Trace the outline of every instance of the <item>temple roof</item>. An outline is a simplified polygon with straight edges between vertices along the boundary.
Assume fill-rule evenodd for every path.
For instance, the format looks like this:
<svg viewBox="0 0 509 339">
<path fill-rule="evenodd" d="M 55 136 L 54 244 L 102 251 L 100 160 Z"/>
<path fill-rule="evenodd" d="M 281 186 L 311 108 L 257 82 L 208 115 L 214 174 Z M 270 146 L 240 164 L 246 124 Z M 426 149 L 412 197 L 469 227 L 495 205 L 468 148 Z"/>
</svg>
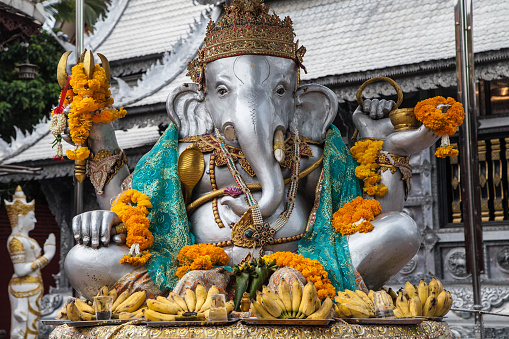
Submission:
<svg viewBox="0 0 509 339">
<path fill-rule="evenodd" d="M 280 17 L 291 16 L 297 40 L 308 49 L 303 61 L 308 73 L 302 73 L 302 80 L 336 86 L 335 90 L 339 99 L 355 100 L 355 91 L 360 82 L 377 75 L 401 76 L 400 84 L 404 92 L 431 88 L 455 86 L 454 64 L 455 60 L 454 2 L 439 0 L 423 0 L 419 1 L 395 0 L 388 1 L 372 0 L 266 0 Z M 194 58 L 203 40 L 207 23 L 211 18 L 216 20 L 222 12 L 222 6 L 200 5 L 190 0 L 113 0 L 108 17 L 97 23 L 95 35 L 86 39 L 86 45 L 95 52 L 103 53 L 112 63 L 122 64 L 142 60 L 150 63 L 138 83 L 131 87 L 121 81 L 115 96 L 115 104 L 141 111 L 147 106 L 161 105 L 174 88 L 190 79 L 185 76 L 187 62 Z M 505 22 L 509 16 L 509 1 L 479 0 L 474 2 L 474 49 L 476 53 L 476 77 L 489 80 L 502 76 L 509 76 L 509 39 L 509 25 Z M 31 145 L 11 154 L 8 158 L 0 159 L 0 163 L 12 164 L 53 158 L 54 152 L 50 146 L 53 137 L 49 135 Z M 117 131 L 121 148 L 134 148 L 153 144 L 158 138 L 157 126 L 131 129 L 127 132 Z M 387 89 L 377 86 L 369 95 L 383 93 Z M 338 89 L 339 84 L 350 88 Z M 439 69 L 439 77 L 433 71 Z M 486 62 L 492 62 L 488 68 Z"/>
</svg>

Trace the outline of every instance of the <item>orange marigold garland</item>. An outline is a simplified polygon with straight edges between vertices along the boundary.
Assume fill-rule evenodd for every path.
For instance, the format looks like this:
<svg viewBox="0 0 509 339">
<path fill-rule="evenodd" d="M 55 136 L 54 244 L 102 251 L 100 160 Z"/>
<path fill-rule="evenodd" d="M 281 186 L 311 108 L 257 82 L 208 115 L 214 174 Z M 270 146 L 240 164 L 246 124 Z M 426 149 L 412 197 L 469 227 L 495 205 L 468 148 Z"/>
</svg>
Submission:
<svg viewBox="0 0 509 339">
<path fill-rule="evenodd" d="M 178 259 L 180 267 L 177 270 L 176 274 L 179 279 L 183 277 L 188 271 L 195 270 L 208 270 L 215 266 L 227 265 L 229 261 L 229 258 L 225 251 L 220 247 L 209 244 L 197 244 L 193 245 L 188 245 L 183 247 L 179 252 Z"/>
<path fill-rule="evenodd" d="M 382 197 L 387 193 L 388 189 L 382 182 L 380 184 L 381 176 L 378 172 L 379 166 L 376 160 L 378 155 L 382 148 L 383 140 L 372 140 L 371 139 L 358 141 L 350 150 L 353 157 L 359 164 L 355 170 L 355 174 L 359 179 L 363 180 L 364 185 L 363 190 L 367 195 Z"/>
<path fill-rule="evenodd" d="M 382 212 L 381 204 L 376 199 L 365 199 L 361 197 L 357 197 L 353 200 L 343 205 L 339 210 L 334 213 L 332 221 L 332 225 L 334 228 L 336 233 L 340 233 L 344 235 L 349 235 L 358 232 L 363 233 L 367 233 L 373 230 L 374 227 L 371 222 L 376 216 Z"/>
<path fill-rule="evenodd" d="M 317 260 L 313 260 L 306 258 L 301 255 L 290 252 L 277 252 L 263 256 L 264 262 L 271 262 L 276 259 L 276 265 L 280 267 L 289 266 L 301 272 L 307 281 L 313 281 L 318 293 L 318 297 L 322 300 L 328 296 L 333 298 L 336 292 L 328 276 L 328 273 L 323 269 L 323 265 Z"/>
<path fill-rule="evenodd" d="M 457 128 L 463 123 L 465 113 L 464 112 L 462 104 L 449 97 L 446 99 L 440 96 L 437 96 L 420 102 L 415 106 L 414 113 L 417 119 L 436 134 L 442 136 L 441 145 L 437 150 L 435 154 L 437 157 L 444 158 L 448 156 L 455 156 L 459 153 L 450 144 L 449 136 L 455 133 Z"/>
<path fill-rule="evenodd" d="M 129 253 L 123 256 L 120 263 L 129 263 L 133 265 L 140 265 L 145 263 L 150 259 L 151 253 L 147 250 L 153 246 L 154 238 L 149 228 L 150 224 L 147 217 L 148 213 L 148 209 L 153 207 L 150 200 L 146 195 L 136 190 L 128 190 L 123 192 L 120 196 L 116 198 L 111 207 L 111 211 L 115 212 L 126 226 L 127 232 L 126 245 L 130 247 Z"/>
</svg>

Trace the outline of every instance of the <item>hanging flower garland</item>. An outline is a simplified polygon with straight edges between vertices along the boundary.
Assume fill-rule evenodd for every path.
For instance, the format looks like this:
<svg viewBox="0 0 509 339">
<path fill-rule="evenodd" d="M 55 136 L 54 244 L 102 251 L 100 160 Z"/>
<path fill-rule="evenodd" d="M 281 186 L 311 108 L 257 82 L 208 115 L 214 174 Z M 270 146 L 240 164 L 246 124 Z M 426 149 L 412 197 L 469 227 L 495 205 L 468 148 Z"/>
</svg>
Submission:
<svg viewBox="0 0 509 339">
<path fill-rule="evenodd" d="M 92 123 L 107 123 L 116 120 L 125 116 L 126 112 L 122 107 L 120 110 L 113 108 L 114 99 L 112 98 L 105 72 L 103 68 L 96 64 L 94 68 L 92 79 L 88 79 L 84 71 L 83 63 L 80 63 L 72 68 L 72 75 L 70 78 L 70 85 L 73 90 L 65 90 L 65 99 L 52 113 L 52 123 L 55 127 L 52 133 L 56 135 L 57 155 L 61 146 L 58 146 L 61 138 L 59 138 L 65 127 L 62 122 L 62 109 L 70 105 L 68 117 L 68 122 L 71 138 L 76 146 L 75 151 L 67 150 L 66 154 L 69 159 L 74 160 L 85 160 L 90 154 L 88 147 L 84 146 L 89 134 Z"/>
<path fill-rule="evenodd" d="M 121 258 L 121 263 L 128 263 L 134 265 L 140 265 L 145 263 L 151 258 L 151 253 L 147 250 L 152 247 L 154 241 L 154 237 L 149 229 L 148 210 L 152 205 L 149 198 L 144 194 L 136 190 L 128 190 L 123 192 L 120 196 L 116 198 L 111 207 L 111 211 L 115 212 L 126 226 L 127 232 L 126 245 L 130 247 L 130 252 Z"/>
<path fill-rule="evenodd" d="M 444 158 L 448 156 L 455 156 L 459 153 L 450 144 L 449 136 L 455 133 L 457 128 L 463 123 L 465 113 L 464 112 L 462 104 L 449 97 L 446 99 L 440 96 L 438 96 L 421 101 L 415 106 L 414 113 L 417 119 L 436 134 L 442 136 L 441 145 L 437 150 L 435 154 L 437 157 Z"/>
<path fill-rule="evenodd" d="M 328 276 L 328 273 L 323 269 L 323 265 L 317 260 L 312 260 L 304 257 L 304 256 L 290 252 L 277 252 L 263 256 L 264 262 L 271 262 L 276 259 L 276 265 L 280 267 L 288 266 L 297 270 L 303 274 L 307 281 L 313 281 L 318 293 L 318 297 L 323 300 L 328 296 L 333 298 L 336 292 Z"/>
<path fill-rule="evenodd" d="M 56 154 L 52 160 L 64 160 L 63 155 L 63 149 L 61 141 L 62 139 L 61 135 L 64 131 L 66 127 L 67 123 L 67 119 L 64 113 L 64 107 L 68 107 L 72 101 L 74 95 L 73 91 L 69 88 L 70 77 L 68 77 L 65 85 L 59 97 L 59 105 L 53 109 L 52 108 L 51 114 L 50 131 L 56 137 L 52 145 L 52 148 L 57 147 Z"/>
<path fill-rule="evenodd" d="M 365 199 L 361 197 L 357 197 L 351 201 L 345 204 L 339 210 L 334 213 L 332 221 L 332 225 L 334 228 L 336 233 L 340 233 L 344 235 L 349 235 L 357 232 L 362 233 L 366 233 L 371 232 L 374 228 L 371 222 L 376 216 L 382 212 L 381 204 L 376 199 Z"/>
<path fill-rule="evenodd" d="M 179 279 L 183 277 L 188 271 L 197 270 L 208 270 L 215 266 L 227 265 L 229 261 L 229 258 L 223 248 L 208 244 L 196 244 L 194 245 L 188 245 L 183 247 L 178 254 L 178 259 L 180 267 L 177 270 L 176 274 Z"/>
<path fill-rule="evenodd" d="M 359 164 L 355 170 L 355 174 L 359 179 L 363 180 L 364 186 L 363 190 L 367 195 L 382 197 L 387 193 L 388 189 L 382 182 L 380 184 L 381 176 L 378 172 L 379 166 L 376 160 L 378 155 L 382 148 L 384 140 L 374 140 L 369 139 L 358 141 L 350 150 L 353 157 Z"/>
</svg>

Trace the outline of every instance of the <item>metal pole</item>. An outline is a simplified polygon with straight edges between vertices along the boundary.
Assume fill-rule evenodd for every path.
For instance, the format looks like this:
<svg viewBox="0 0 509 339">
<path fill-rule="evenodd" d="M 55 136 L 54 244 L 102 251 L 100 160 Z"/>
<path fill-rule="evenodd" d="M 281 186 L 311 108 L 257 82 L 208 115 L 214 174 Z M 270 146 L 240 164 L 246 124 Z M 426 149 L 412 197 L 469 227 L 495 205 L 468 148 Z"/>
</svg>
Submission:
<svg viewBox="0 0 509 339">
<path fill-rule="evenodd" d="M 84 0 L 76 0 L 76 16 L 75 20 L 76 24 L 75 31 L 76 43 L 75 50 L 76 60 L 77 64 L 79 59 L 84 50 L 84 10 L 83 12 L 84 4 Z M 74 215 L 77 215 L 83 212 L 83 182 L 78 181 L 74 176 Z"/>
<path fill-rule="evenodd" d="M 481 300 L 480 275 L 482 268 L 482 246 L 478 246 L 482 241 L 482 227 L 480 218 L 479 195 L 477 182 L 479 178 L 478 169 L 476 111 L 476 96 L 474 74 L 472 31 L 472 0 L 457 0 L 455 7 L 456 54 L 458 86 L 458 94 L 465 111 L 465 120 L 460 131 L 460 160 L 462 172 L 462 193 L 465 245 L 469 267 L 472 279 L 474 310 L 482 310 Z M 474 330 L 475 338 L 484 338 L 484 332 L 482 314 L 478 311 L 475 315 L 475 325 Z"/>
</svg>

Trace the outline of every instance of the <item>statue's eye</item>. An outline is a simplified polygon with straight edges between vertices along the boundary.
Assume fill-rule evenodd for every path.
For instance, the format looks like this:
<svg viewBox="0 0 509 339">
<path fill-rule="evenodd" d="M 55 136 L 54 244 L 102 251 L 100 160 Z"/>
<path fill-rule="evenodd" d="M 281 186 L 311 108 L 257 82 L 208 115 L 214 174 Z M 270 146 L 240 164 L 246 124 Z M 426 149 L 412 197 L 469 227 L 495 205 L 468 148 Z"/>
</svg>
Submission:
<svg viewBox="0 0 509 339">
<path fill-rule="evenodd" d="M 223 96 L 227 94 L 228 92 L 228 91 L 225 87 L 221 87 L 217 89 L 217 94 L 218 92 L 219 96 Z"/>
<path fill-rule="evenodd" d="M 284 95 L 286 91 L 284 87 L 283 86 L 279 86 L 276 90 L 276 92 L 278 96 L 282 96 Z"/>
</svg>

